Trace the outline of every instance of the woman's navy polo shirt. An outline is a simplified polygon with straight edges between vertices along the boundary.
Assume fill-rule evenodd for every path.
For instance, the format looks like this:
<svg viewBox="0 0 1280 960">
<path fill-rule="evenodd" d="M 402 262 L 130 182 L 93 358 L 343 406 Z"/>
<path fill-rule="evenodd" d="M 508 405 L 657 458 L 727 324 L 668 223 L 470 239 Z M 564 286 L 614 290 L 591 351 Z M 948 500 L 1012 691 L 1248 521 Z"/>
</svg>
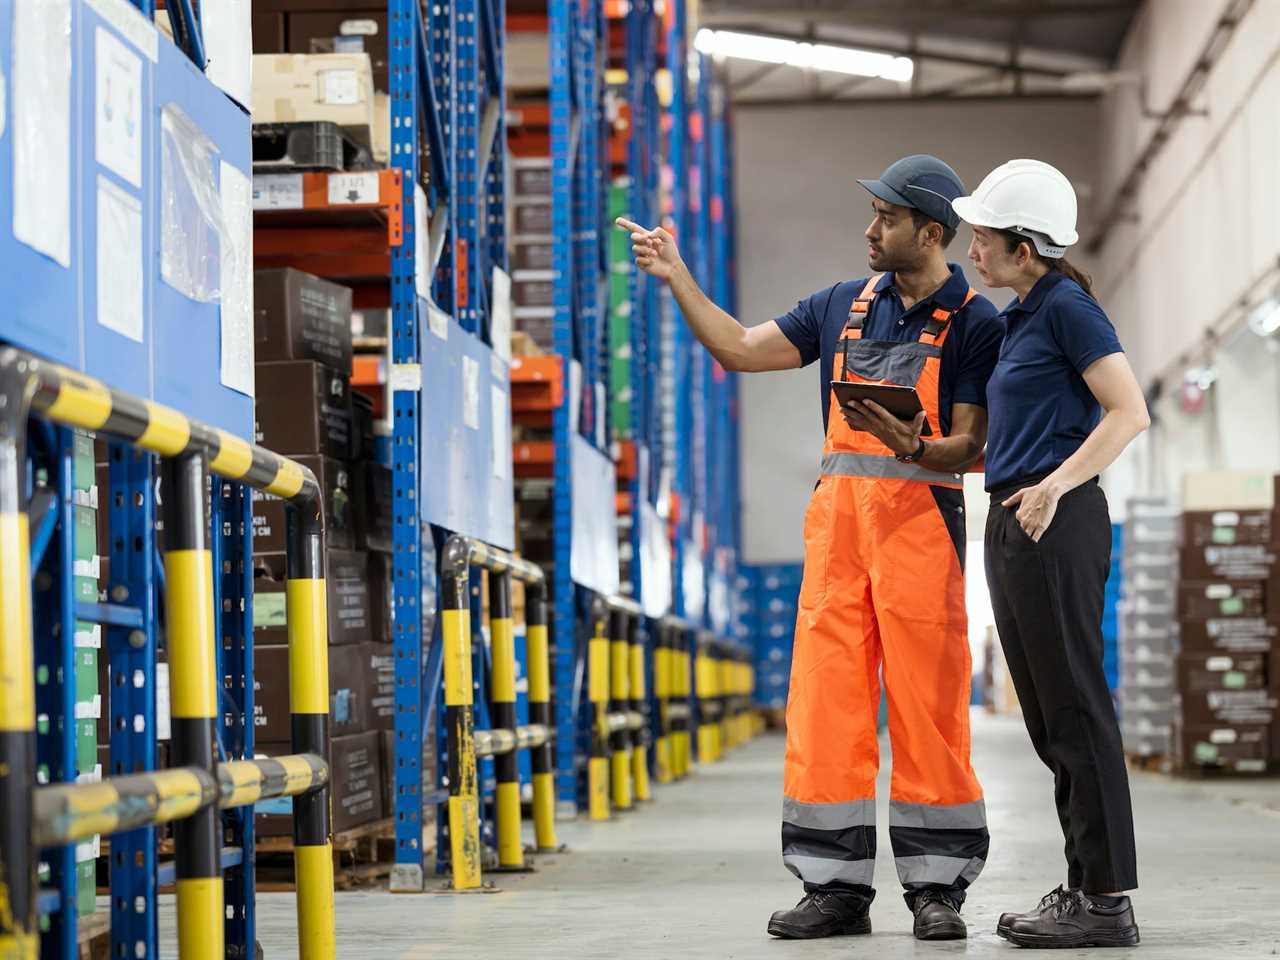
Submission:
<svg viewBox="0 0 1280 960">
<path fill-rule="evenodd" d="M 994 304 L 979 294 L 961 309 L 970 286 L 959 266 L 950 263 L 951 277 L 930 296 L 905 309 L 897 291 L 893 273 L 885 274 L 880 280 L 864 326 L 863 339 L 890 341 L 917 341 L 935 307 L 956 311 L 942 351 L 939 394 L 941 428 L 944 435 L 950 432 L 951 406 L 958 403 L 987 407 L 986 386 L 997 358 L 1002 331 Z M 824 433 L 827 425 L 834 355 L 854 299 L 866 285 L 866 278 L 839 283 L 799 302 L 795 308 L 775 321 L 800 354 L 802 367 L 820 359 L 820 391 Z"/>
<path fill-rule="evenodd" d="M 1074 281 L 1060 272 L 1049 272 L 1037 281 L 1023 301 L 1014 300 L 1000 315 L 1006 334 L 987 390 L 989 419 L 985 485 L 988 491 L 1053 472 L 1079 448 L 1101 419 L 1101 407 L 1083 378 L 1084 371 L 1100 358 L 1123 351 L 1113 326 L 1101 306 Z"/>
</svg>

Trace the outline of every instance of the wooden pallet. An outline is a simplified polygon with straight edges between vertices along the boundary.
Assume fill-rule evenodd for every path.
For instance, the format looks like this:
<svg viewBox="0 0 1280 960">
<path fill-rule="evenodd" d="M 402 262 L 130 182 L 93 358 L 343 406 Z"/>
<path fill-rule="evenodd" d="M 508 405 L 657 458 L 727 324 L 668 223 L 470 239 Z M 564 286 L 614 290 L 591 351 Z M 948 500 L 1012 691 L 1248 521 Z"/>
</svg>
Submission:
<svg viewBox="0 0 1280 960">
<path fill-rule="evenodd" d="M 395 858 L 395 820 L 388 818 L 357 827 L 334 835 L 333 847 L 335 890 L 351 890 L 381 885 L 390 874 Z M 259 892 L 292 892 L 295 888 L 292 836 L 258 838 L 256 845 L 256 887 Z M 424 852 L 431 852 L 435 845 L 435 829 L 432 823 L 424 832 Z"/>
<path fill-rule="evenodd" d="M 1132 753 L 1126 755 L 1128 763 L 1131 769 L 1148 772 L 1167 774 L 1171 769 L 1171 760 L 1168 756 L 1158 755 L 1148 755 Z"/>
</svg>

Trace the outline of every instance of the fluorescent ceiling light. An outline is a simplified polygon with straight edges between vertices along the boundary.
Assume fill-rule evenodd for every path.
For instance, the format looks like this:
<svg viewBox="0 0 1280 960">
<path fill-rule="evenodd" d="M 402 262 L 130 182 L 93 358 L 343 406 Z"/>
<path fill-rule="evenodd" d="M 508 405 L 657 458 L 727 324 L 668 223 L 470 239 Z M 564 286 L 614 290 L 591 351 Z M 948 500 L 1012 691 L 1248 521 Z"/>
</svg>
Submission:
<svg viewBox="0 0 1280 960">
<path fill-rule="evenodd" d="M 914 72 L 914 61 L 910 58 L 823 43 L 810 43 L 763 35 L 702 29 L 695 36 L 695 49 L 707 55 L 745 59 L 821 71 L 885 79 L 904 83 L 910 81 Z"/>
</svg>

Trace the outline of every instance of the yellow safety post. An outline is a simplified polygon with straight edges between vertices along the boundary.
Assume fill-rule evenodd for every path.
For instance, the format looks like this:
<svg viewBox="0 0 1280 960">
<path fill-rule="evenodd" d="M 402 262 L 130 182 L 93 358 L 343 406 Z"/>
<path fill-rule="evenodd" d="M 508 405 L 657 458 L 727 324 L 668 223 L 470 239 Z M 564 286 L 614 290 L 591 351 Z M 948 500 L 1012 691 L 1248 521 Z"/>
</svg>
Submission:
<svg viewBox="0 0 1280 960">
<path fill-rule="evenodd" d="M 589 642 L 588 655 L 588 697 L 593 709 L 591 751 L 588 763 L 589 816 L 593 820 L 607 820 L 610 816 L 608 743 L 609 739 L 608 702 L 610 687 L 610 649 L 605 632 L 608 615 L 601 601 L 597 601 L 594 616 L 593 636 Z"/>
<path fill-rule="evenodd" d="M 513 731 L 517 730 L 516 699 L 516 658 L 512 612 L 511 573 L 505 571 L 489 573 L 490 619 L 490 634 L 492 669 L 490 702 L 492 722 L 496 728 Z M 521 836 L 521 803 L 517 752 L 513 750 L 495 756 L 496 790 L 496 825 L 500 869 L 519 870 L 525 867 L 523 844 Z"/>
<path fill-rule="evenodd" d="M 609 710 L 612 715 L 625 717 L 630 705 L 630 658 L 627 622 L 629 618 L 625 610 L 614 608 L 610 615 L 610 695 Z M 631 762 L 631 740 L 629 728 L 620 724 L 610 732 L 610 776 L 613 806 L 620 810 L 630 809 L 632 805 Z"/>
<path fill-rule="evenodd" d="M 647 721 L 647 688 L 645 672 L 645 649 L 639 614 L 629 617 L 629 631 L 631 710 Z M 646 723 L 632 731 L 632 766 L 635 800 L 646 801 L 652 799 L 649 780 L 647 741 L 648 732 Z"/>
<path fill-rule="evenodd" d="M 553 730 L 549 647 L 545 584 L 539 581 L 529 585 L 526 595 L 526 623 L 529 691 L 528 695 L 530 722 Z M 552 746 L 550 739 L 544 744 L 532 750 L 531 761 L 533 780 L 533 810 L 536 844 L 538 851 L 552 851 L 558 848 L 555 826 L 556 791 Z"/>
<path fill-rule="evenodd" d="M 659 784 L 669 784 L 674 778 L 671 744 L 672 719 L 670 715 L 671 680 L 670 674 L 671 652 L 671 628 L 665 619 L 659 623 L 653 658 L 654 668 L 654 690 L 658 708 L 658 733 L 655 745 L 655 778 Z"/>
<path fill-rule="evenodd" d="M 461 891 L 480 888 L 481 884 L 481 866 L 476 748 L 474 735 L 471 636 L 469 604 L 469 552 L 465 539 L 454 537 L 446 546 L 442 577 L 441 606 L 444 660 L 449 789 L 448 818 L 453 889 Z"/>
<path fill-rule="evenodd" d="M 673 694 L 679 707 L 673 739 L 673 764 L 677 778 L 684 778 L 691 772 L 692 760 L 692 687 L 690 639 L 693 634 L 689 627 L 681 626 L 676 630 L 676 645 L 673 661 Z"/>
</svg>

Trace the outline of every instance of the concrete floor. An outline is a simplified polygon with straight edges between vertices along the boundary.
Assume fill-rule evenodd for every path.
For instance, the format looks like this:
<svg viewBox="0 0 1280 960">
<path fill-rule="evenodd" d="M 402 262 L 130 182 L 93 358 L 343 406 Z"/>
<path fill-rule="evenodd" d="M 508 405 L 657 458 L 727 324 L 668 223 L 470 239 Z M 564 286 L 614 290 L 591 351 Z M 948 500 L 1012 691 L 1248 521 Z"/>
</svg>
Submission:
<svg viewBox="0 0 1280 960">
<path fill-rule="evenodd" d="M 990 859 L 963 912 L 971 928 L 968 942 L 919 944 L 911 936 L 911 917 L 901 900 L 885 830 L 881 831 L 872 937 L 802 942 L 773 941 L 763 932 L 769 914 L 798 900 L 799 884 L 783 869 L 778 852 L 782 738 L 769 735 L 679 785 L 657 789 L 657 801 L 610 824 L 562 823 L 561 833 L 574 852 L 540 860 L 537 874 L 499 878 L 504 892 L 491 896 L 392 896 L 383 892 L 338 895 L 338 956 L 347 960 L 402 960 L 467 956 L 473 960 L 529 958 L 708 958 L 740 960 L 795 958 L 1011 957 L 1017 951 L 993 934 L 999 912 L 1031 908 L 1042 894 L 1065 879 L 1048 775 L 1033 755 L 1019 720 L 974 714 L 974 758 L 986 790 L 992 841 Z M 1147 772 L 1132 774 L 1143 890 L 1134 897 L 1145 957 L 1210 959 L 1280 957 L 1280 784 L 1273 780 L 1182 781 Z M 292 895 L 269 894 L 259 897 L 259 935 L 268 960 L 295 958 Z M 882 777 L 879 821 L 887 824 L 887 769 Z M 161 942 L 172 944 L 172 913 L 165 911 Z M 1088 952 L 1053 953 L 1060 960 Z"/>
</svg>

